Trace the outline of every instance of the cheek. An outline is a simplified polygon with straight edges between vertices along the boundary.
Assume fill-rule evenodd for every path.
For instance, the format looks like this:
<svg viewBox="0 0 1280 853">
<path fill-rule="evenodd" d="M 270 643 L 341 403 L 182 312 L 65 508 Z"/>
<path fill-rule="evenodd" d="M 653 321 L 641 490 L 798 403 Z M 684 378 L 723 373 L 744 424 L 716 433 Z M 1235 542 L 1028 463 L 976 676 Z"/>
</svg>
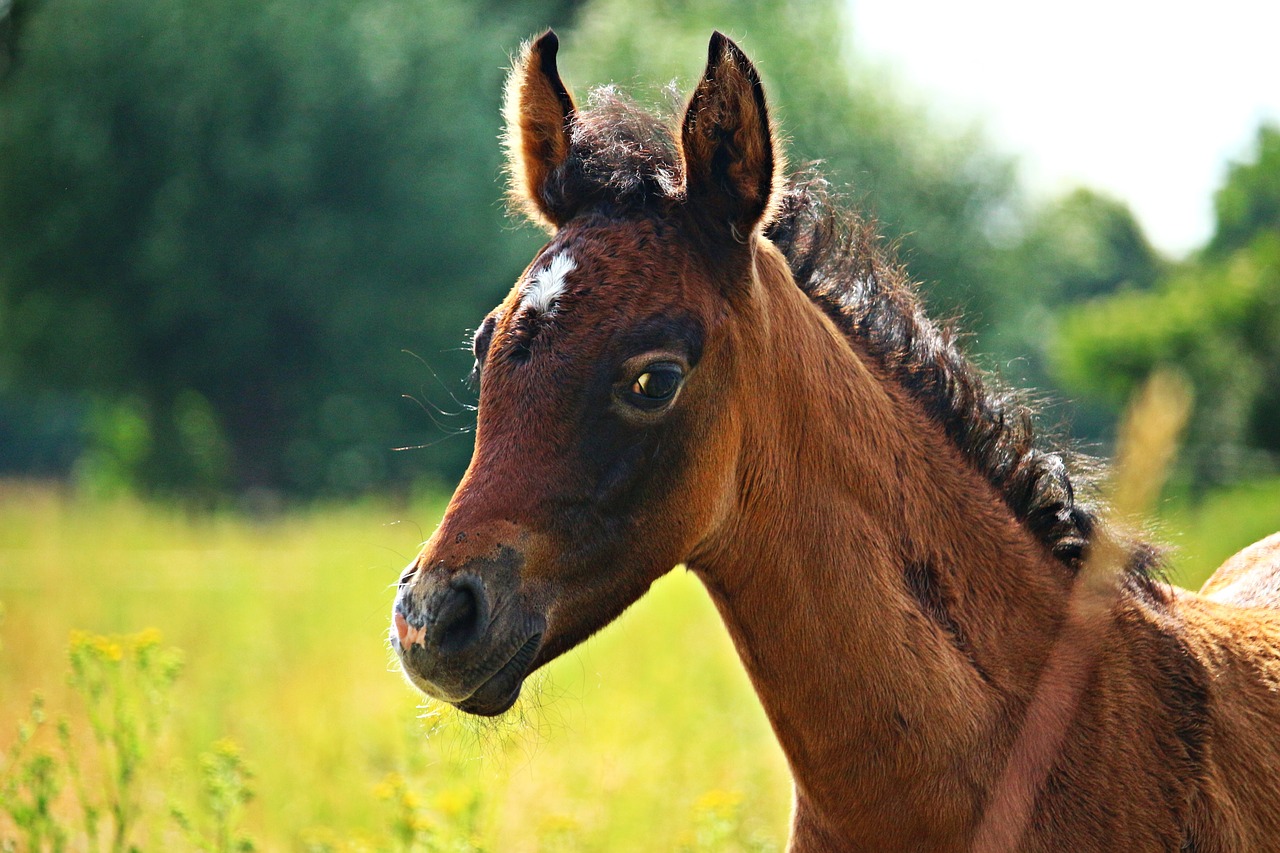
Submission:
<svg viewBox="0 0 1280 853">
<path fill-rule="evenodd" d="M 656 442 L 646 441 L 624 448 L 604 468 L 598 479 L 594 494 L 595 504 L 606 512 L 615 512 L 625 509 L 626 499 L 637 491 L 637 486 L 643 475 L 657 463 L 657 450 L 659 446 Z"/>
<path fill-rule="evenodd" d="M 674 476 L 661 504 L 670 522 L 678 519 L 679 537 L 686 553 L 704 539 L 724 520 L 731 516 L 737 504 L 737 456 L 739 429 L 733 414 L 722 407 L 705 405 L 684 426 L 684 437 L 675 466 L 679 476 Z"/>
<path fill-rule="evenodd" d="M 683 490 L 684 480 L 692 474 L 697 453 L 698 432 L 691 428 L 688 410 L 678 409 L 658 423 L 641 427 L 614 421 L 608 439 L 585 442 L 582 450 L 583 458 L 592 469 L 595 509 L 603 515 L 613 518 L 640 516 L 671 503 L 674 495 Z"/>
<path fill-rule="evenodd" d="M 711 406 L 689 407 L 679 421 L 671 423 L 660 439 L 652 466 L 636 479 L 634 494 L 638 496 L 633 530 L 647 531 L 655 549 L 662 551 L 665 559 L 681 561 L 726 518 L 730 517 L 736 504 L 736 430 L 728 415 Z"/>
<path fill-rule="evenodd" d="M 542 522 L 564 546 L 563 556 L 570 564 L 594 570 L 602 564 L 633 565 L 638 556 L 647 573 L 651 563 L 673 560 L 664 569 L 684 558 L 734 502 L 736 432 L 729 417 L 707 401 L 686 397 L 668 417 L 653 425 L 635 426 L 613 415 L 602 415 L 582 425 L 571 464 L 576 497 L 551 503 L 557 510 Z"/>
<path fill-rule="evenodd" d="M 600 413 L 582 425 L 575 453 L 577 460 L 575 467 L 580 471 L 585 487 L 585 495 L 591 511 L 609 520 L 629 516 L 640 510 L 644 503 L 654 498 L 654 480 L 665 466 L 672 438 L 678 436 L 679 424 L 661 423 L 646 427 L 629 423 L 602 406 Z"/>
</svg>

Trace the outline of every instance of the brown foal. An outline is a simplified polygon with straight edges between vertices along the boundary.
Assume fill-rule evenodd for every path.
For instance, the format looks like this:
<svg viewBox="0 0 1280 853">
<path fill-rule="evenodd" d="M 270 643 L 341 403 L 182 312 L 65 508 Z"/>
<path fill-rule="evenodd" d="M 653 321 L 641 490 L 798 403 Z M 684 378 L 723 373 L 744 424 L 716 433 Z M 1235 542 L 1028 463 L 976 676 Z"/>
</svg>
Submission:
<svg viewBox="0 0 1280 853">
<path fill-rule="evenodd" d="M 672 567 L 683 562 L 703 581 L 730 634 L 789 761 L 795 786 L 791 850 L 1171 850 L 1230 851 L 1280 849 L 1280 544 L 1274 538 L 1232 559 L 1200 595 L 1172 588 L 1157 578 L 1155 550 L 1132 543 L 1116 593 L 1085 639 L 1074 638 L 1066 617 L 1075 579 L 1099 531 L 1097 512 L 1080 496 L 1088 485 L 1065 455 L 1037 447 L 1026 408 L 983 378 L 921 310 L 910 284 L 864 223 L 831 203 L 814 172 L 787 177 L 757 71 L 732 41 L 713 35 L 706 70 L 674 129 L 605 88 L 580 110 L 556 71 L 557 39 L 549 32 L 525 47 L 509 79 L 506 114 L 512 197 L 552 238 L 474 336 L 480 395 L 475 455 L 437 530 L 400 582 L 391 639 L 409 679 L 426 693 L 476 714 L 501 714 L 516 700 L 526 676 L 611 621 Z M 1029 717 L 1046 719 L 1044 768 L 1024 820 L 994 833 L 984 821 L 1005 770 L 1023 759 L 1018 737 Z M 1072 662 L 1042 693 L 1045 710 L 1028 713 L 1044 672 L 1065 647 Z"/>
</svg>

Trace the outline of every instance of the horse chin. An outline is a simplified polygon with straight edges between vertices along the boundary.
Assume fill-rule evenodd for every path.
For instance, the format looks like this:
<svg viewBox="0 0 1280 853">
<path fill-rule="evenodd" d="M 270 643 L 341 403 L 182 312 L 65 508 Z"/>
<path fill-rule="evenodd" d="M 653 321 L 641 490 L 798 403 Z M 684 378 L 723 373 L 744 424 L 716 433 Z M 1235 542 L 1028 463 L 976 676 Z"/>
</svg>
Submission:
<svg viewBox="0 0 1280 853">
<path fill-rule="evenodd" d="M 493 685 L 493 679 L 485 684 L 470 697 L 454 704 L 459 710 L 472 715 L 486 717 L 496 717 L 508 711 L 518 699 L 522 689 L 523 678 L 518 679 L 504 691 L 504 685 Z"/>
<path fill-rule="evenodd" d="M 525 679 L 532 670 L 532 664 L 536 658 L 543 636 L 540 632 L 530 637 L 503 666 L 483 683 L 467 698 L 453 703 L 459 710 L 473 715 L 491 717 L 500 715 L 510 709 L 518 699 Z"/>
</svg>

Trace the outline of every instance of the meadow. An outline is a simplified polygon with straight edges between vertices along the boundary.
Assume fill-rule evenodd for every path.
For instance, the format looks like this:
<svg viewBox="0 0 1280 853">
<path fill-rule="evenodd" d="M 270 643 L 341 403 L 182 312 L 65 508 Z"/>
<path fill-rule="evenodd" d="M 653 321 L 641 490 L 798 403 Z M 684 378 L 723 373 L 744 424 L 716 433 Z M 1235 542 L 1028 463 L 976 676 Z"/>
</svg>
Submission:
<svg viewBox="0 0 1280 853">
<path fill-rule="evenodd" d="M 677 568 L 616 623 L 532 680 L 515 711 L 496 723 L 475 721 L 421 700 L 393 669 L 385 641 L 393 583 L 443 511 L 438 499 L 400 506 L 378 501 L 293 511 L 260 519 L 232 510 L 202 513 L 126 497 L 89 499 L 49 486 L 14 483 L 0 489 L 0 849 L 26 850 L 31 833 L 20 824 L 42 807 L 68 849 L 541 851 L 778 850 L 783 846 L 790 795 L 785 764 L 714 610 L 694 577 Z M 1174 552 L 1174 581 L 1195 588 L 1227 555 L 1280 527 L 1280 478 L 1239 485 L 1198 500 L 1168 499 L 1157 525 Z M 122 792 L 132 802 L 129 835 L 113 848 L 111 804 Z M 81 800 L 100 810 L 99 839 L 88 842 Z M 122 789 L 122 753 L 137 758 Z"/>
</svg>

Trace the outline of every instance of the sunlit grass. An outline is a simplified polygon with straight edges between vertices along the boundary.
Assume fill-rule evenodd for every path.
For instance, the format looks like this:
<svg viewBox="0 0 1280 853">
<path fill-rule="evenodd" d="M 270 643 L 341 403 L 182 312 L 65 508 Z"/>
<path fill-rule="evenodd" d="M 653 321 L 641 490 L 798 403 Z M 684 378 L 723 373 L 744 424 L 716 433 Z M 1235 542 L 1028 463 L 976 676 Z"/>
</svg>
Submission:
<svg viewBox="0 0 1280 853">
<path fill-rule="evenodd" d="M 605 851 L 779 849 L 785 836 L 790 789 L 783 760 L 712 606 L 695 580 L 678 569 L 615 624 L 532 680 L 514 713 L 493 724 L 422 702 L 392 669 L 385 640 L 394 581 L 435 523 L 443 506 L 432 502 L 398 508 L 374 502 L 256 519 L 229 512 L 193 515 L 176 508 L 129 500 L 87 501 L 44 487 L 7 485 L 0 492 L 0 750 L 11 744 L 38 688 L 50 716 L 68 714 L 82 743 L 91 743 L 84 704 L 67 683 L 71 634 L 130 635 L 153 627 L 185 655 L 162 736 L 141 776 L 135 843 L 160 850 L 184 839 L 169 813 L 176 800 L 198 821 L 203 764 L 233 748 L 252 774 L 252 795 L 239 826 L 265 850 L 378 850 Z M 1199 503 L 1176 499 L 1163 504 L 1162 532 L 1175 546 L 1175 580 L 1194 589 L 1229 554 L 1280 527 L 1280 479 L 1226 489 Z M 87 748 L 79 757 L 87 780 L 101 777 L 100 758 Z M 13 832 L 0 817 L 0 839 Z M 56 747 L 50 725 L 45 745 Z"/>
<path fill-rule="evenodd" d="M 1280 530 L 1280 477 L 1240 483 L 1218 491 L 1200 501 L 1184 498 L 1172 500 L 1162 508 L 1160 534 L 1173 548 L 1170 558 L 1175 582 L 1190 589 L 1198 589 L 1215 569 L 1229 557 L 1247 545 Z"/>
<path fill-rule="evenodd" d="M 73 630 L 108 636 L 154 628 L 186 655 L 164 737 L 146 769 L 135 842 L 156 850 L 181 838 L 167 803 L 199 801 L 200 757 L 228 738 L 254 775 L 242 829 L 264 849 L 434 849 L 422 838 L 397 847 L 395 828 L 414 814 L 478 849 L 509 851 L 703 849 L 711 831 L 724 849 L 770 849 L 784 838 L 790 790 L 783 760 L 706 594 L 681 570 L 664 579 L 630 612 L 586 646 L 548 668 L 508 720 L 489 726 L 421 701 L 392 669 L 385 640 L 394 581 L 440 515 L 439 503 L 395 509 L 376 503 L 301 512 L 256 521 L 230 512 L 200 515 L 126 499 L 92 503 L 45 488 L 10 486 L 0 492 L 0 599 L 7 613 L 0 634 L 0 748 L 10 742 L 36 688 L 44 692 L 50 713 L 67 713 L 83 727 L 85 709 L 67 683 L 67 644 Z M 386 796 L 388 779 L 400 779 L 414 802 Z"/>
</svg>

